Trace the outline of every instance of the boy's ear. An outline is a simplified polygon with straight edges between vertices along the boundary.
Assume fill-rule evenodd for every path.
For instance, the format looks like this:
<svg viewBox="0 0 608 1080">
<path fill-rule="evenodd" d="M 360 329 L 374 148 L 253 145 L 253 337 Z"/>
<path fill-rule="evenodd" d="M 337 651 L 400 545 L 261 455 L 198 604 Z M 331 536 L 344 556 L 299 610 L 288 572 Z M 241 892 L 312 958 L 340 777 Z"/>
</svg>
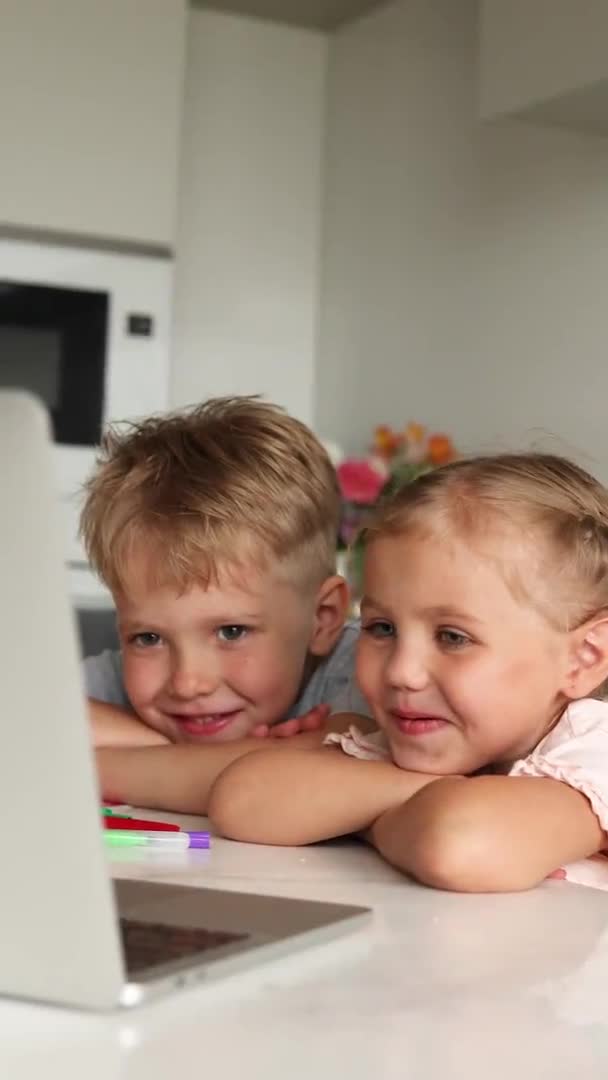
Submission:
<svg viewBox="0 0 608 1080">
<path fill-rule="evenodd" d="M 312 635 L 309 645 L 309 653 L 318 656 L 326 656 L 331 652 L 341 633 L 348 613 L 350 602 L 350 594 L 346 581 L 338 575 L 333 575 L 324 580 L 317 593 Z"/>
<path fill-rule="evenodd" d="M 567 697 L 574 700 L 589 696 L 595 691 L 608 676 L 608 611 L 592 618 L 572 632 L 571 643 L 570 666 L 564 691 Z"/>
</svg>

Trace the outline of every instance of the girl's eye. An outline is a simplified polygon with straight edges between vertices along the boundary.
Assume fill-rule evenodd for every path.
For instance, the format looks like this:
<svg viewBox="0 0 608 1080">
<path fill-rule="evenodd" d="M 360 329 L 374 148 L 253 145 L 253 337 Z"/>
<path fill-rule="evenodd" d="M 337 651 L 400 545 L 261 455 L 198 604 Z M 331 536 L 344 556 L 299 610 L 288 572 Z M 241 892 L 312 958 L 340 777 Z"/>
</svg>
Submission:
<svg viewBox="0 0 608 1080">
<path fill-rule="evenodd" d="M 455 651 L 463 648 L 472 643 L 470 637 L 462 632 L 448 627 L 438 629 L 436 636 L 439 643 L 446 649 Z"/>
<path fill-rule="evenodd" d="M 232 643 L 240 640 L 248 633 L 248 628 L 239 624 L 235 624 L 233 625 L 226 625 L 219 627 L 217 633 L 220 640 L 226 643 Z"/>
<path fill-rule="evenodd" d="M 161 641 L 160 635 L 152 632 L 143 632 L 132 635 L 129 639 L 129 644 L 133 644 L 142 648 L 151 648 L 159 645 Z"/>
<path fill-rule="evenodd" d="M 362 630 L 371 637 L 379 640 L 389 638 L 395 636 L 395 629 L 393 624 L 387 620 L 377 619 L 362 625 Z"/>
</svg>

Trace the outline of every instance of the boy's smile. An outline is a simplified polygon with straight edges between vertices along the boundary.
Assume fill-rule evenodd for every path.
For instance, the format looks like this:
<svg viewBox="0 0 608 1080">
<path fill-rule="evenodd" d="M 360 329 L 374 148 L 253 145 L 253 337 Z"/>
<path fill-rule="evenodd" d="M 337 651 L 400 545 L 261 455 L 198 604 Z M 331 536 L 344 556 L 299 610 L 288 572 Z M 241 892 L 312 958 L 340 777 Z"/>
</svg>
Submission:
<svg viewBox="0 0 608 1080">
<path fill-rule="evenodd" d="M 314 603 L 275 574 L 251 568 L 247 572 L 247 588 L 241 578 L 226 574 L 206 588 L 196 583 L 180 594 L 172 585 L 156 585 L 140 573 L 127 594 L 117 598 L 125 687 L 133 709 L 146 723 L 175 742 L 212 743 L 246 737 L 258 725 L 276 723 L 287 716 L 300 691 L 314 622 Z"/>
<path fill-rule="evenodd" d="M 170 715 L 184 735 L 193 738 L 200 738 L 205 739 L 218 734 L 229 727 L 232 722 L 237 720 L 243 710 L 238 707 L 232 710 L 216 711 L 209 713 L 205 713 L 199 710 L 193 713 L 187 713 L 175 712 Z"/>
</svg>

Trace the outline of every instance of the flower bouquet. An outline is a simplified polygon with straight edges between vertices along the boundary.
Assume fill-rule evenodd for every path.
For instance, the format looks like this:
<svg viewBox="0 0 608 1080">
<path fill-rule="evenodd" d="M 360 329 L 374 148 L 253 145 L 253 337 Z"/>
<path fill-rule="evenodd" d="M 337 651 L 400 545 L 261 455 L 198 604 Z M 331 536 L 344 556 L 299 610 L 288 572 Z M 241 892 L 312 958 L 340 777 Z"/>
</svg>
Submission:
<svg viewBox="0 0 608 1080">
<path fill-rule="evenodd" d="M 361 573 L 361 548 L 356 541 L 370 511 L 379 498 L 416 479 L 419 475 L 455 459 L 456 452 L 449 436 L 439 433 L 428 433 L 422 425 L 412 422 L 402 431 L 396 431 L 386 424 L 376 427 L 368 456 L 358 458 L 347 458 L 338 462 L 336 468 L 342 499 L 342 510 L 338 541 L 338 551 L 350 551 L 350 562 L 347 573 L 354 595 L 358 596 Z"/>
</svg>

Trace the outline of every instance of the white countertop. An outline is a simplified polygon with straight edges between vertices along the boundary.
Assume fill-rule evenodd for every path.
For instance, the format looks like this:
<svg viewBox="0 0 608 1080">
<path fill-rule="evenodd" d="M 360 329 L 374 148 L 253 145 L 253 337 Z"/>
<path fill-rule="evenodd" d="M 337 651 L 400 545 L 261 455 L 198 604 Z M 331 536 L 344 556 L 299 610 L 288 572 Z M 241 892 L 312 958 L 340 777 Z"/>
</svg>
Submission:
<svg viewBox="0 0 608 1080">
<path fill-rule="evenodd" d="M 604 1080 L 608 1073 L 608 899 L 607 894 L 554 881 L 526 895 L 466 896 L 435 892 L 411 884 L 391 870 L 372 851 L 349 841 L 296 850 L 256 847 L 215 840 L 207 860 L 180 852 L 169 857 L 117 851 L 112 857 L 114 875 L 367 905 L 375 909 L 371 925 L 331 944 L 310 949 L 209 986 L 183 992 L 131 1012 L 100 1016 L 5 1001 L 0 1006 L 0 1075 L 3 1080 L 174 1080 L 216 1080 L 333 1080 L 343 1074 L 350 1080 L 478 1080 L 490 1078 Z M 41 881 L 41 911 L 44 906 L 44 885 Z"/>
</svg>

